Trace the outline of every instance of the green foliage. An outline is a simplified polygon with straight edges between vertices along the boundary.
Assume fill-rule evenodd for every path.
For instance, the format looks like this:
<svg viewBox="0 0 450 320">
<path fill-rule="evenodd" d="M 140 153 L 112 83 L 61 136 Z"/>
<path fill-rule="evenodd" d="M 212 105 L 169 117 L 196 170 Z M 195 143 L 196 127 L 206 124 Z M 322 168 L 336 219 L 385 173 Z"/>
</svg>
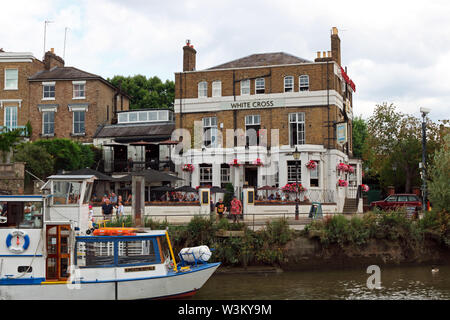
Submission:
<svg viewBox="0 0 450 320">
<path fill-rule="evenodd" d="M 69 171 L 92 166 L 94 162 L 94 153 L 91 147 L 65 138 L 57 138 L 34 141 L 33 144 L 43 147 L 54 159 L 54 172 L 61 170 Z"/>
<path fill-rule="evenodd" d="M 0 135 L 0 151 L 2 155 L 2 159 L 4 163 L 6 162 L 6 158 L 9 151 L 10 152 L 14 145 L 20 140 L 22 135 L 23 135 L 24 130 L 22 129 L 13 129 L 15 130 L 11 130 L 4 132 L 3 131 Z"/>
<path fill-rule="evenodd" d="M 229 183 L 227 183 L 225 187 L 225 190 L 229 191 L 227 192 L 229 193 L 225 193 L 223 202 L 227 208 L 230 208 L 231 206 L 231 202 L 233 198 L 234 193 L 234 189 L 233 184 Z"/>
<path fill-rule="evenodd" d="M 25 169 L 27 170 L 39 178 L 45 180 L 47 176 L 51 175 L 54 171 L 54 158 L 48 153 L 44 147 L 29 142 L 18 145 L 14 154 L 14 161 L 21 162 L 25 162 Z M 27 183 L 31 182 L 30 181 L 30 176 L 26 174 Z"/>
<path fill-rule="evenodd" d="M 429 197 L 435 210 L 442 211 L 450 208 L 450 134 L 447 134 L 444 138 L 444 142 L 440 149 L 435 152 L 433 160 L 433 164 L 429 172 L 429 180 L 428 185 L 429 193 Z"/>
<path fill-rule="evenodd" d="M 175 85 L 173 81 L 167 80 L 163 83 L 157 76 L 147 78 L 142 75 L 136 75 L 132 77 L 127 77 L 116 75 L 111 79 L 107 79 L 115 86 L 120 88 L 131 97 L 130 105 L 130 109 L 160 108 L 167 109 L 173 109 L 175 90 Z"/>
<path fill-rule="evenodd" d="M 363 120 L 361 116 L 360 117 L 356 117 L 353 119 L 352 126 L 353 151 L 353 155 L 358 158 L 362 158 L 363 154 L 363 146 L 365 141 L 367 137 L 367 125 L 364 119 Z"/>
<path fill-rule="evenodd" d="M 367 137 L 365 140 L 363 150 L 363 157 L 366 163 L 371 168 L 367 172 L 370 177 L 379 176 L 381 186 L 386 187 L 393 184 L 398 189 L 406 192 L 410 192 L 413 185 L 418 185 L 420 179 L 418 165 L 421 160 L 422 149 L 421 145 L 422 133 L 422 123 L 421 119 L 396 111 L 396 107 L 392 104 L 389 105 L 385 103 L 381 105 L 377 105 L 372 116 L 367 120 Z M 440 126 L 430 120 L 426 122 L 427 132 L 427 149 L 430 153 L 437 148 L 441 142 L 441 135 L 448 130 L 446 121 Z"/>
</svg>

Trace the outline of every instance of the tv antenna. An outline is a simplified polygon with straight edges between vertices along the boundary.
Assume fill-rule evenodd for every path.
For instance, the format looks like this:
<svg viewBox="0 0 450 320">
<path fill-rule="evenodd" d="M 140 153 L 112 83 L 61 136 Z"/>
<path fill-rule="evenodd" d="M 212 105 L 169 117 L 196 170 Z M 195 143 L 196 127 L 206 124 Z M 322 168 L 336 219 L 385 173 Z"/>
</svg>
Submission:
<svg viewBox="0 0 450 320">
<path fill-rule="evenodd" d="M 65 54 L 66 42 L 67 30 L 70 28 L 66 27 L 65 28 L 64 43 L 63 55 L 63 59 L 65 59 Z"/>
<path fill-rule="evenodd" d="M 45 57 L 46 47 L 45 49 L 46 45 L 46 34 L 47 24 L 52 23 L 54 22 L 52 21 L 45 20 L 44 25 L 44 55 Z"/>
</svg>

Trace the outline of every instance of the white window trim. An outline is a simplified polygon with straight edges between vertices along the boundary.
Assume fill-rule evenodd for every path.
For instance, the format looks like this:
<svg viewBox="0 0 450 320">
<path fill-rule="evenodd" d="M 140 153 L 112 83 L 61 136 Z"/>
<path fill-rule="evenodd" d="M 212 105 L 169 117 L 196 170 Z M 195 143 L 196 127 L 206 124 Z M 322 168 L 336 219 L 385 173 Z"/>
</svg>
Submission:
<svg viewBox="0 0 450 320">
<path fill-rule="evenodd" d="M 18 120 L 19 114 L 19 110 L 18 106 L 14 106 L 15 105 L 11 106 L 5 106 L 4 109 L 3 126 L 4 127 L 6 127 L 7 124 L 6 111 L 9 108 L 15 108 L 17 112 L 16 125 L 15 127 L 11 127 L 12 130 L 18 128 L 19 118 Z"/>
<path fill-rule="evenodd" d="M 294 77 L 292 76 L 285 76 L 283 79 L 284 88 L 284 92 L 286 92 L 286 80 L 287 78 L 291 78 L 292 80 L 291 91 L 287 91 L 290 92 L 294 92 Z"/>
<path fill-rule="evenodd" d="M 52 84 L 55 88 L 55 95 L 56 97 L 56 83 L 54 82 L 42 82 L 42 99 L 40 100 L 55 100 L 55 97 L 48 97 L 44 97 L 44 86 L 52 86 Z"/>
<path fill-rule="evenodd" d="M 244 95 L 245 96 L 250 95 L 251 91 L 250 79 L 249 81 L 249 79 L 245 79 L 240 81 L 240 95 Z M 245 83 L 243 82 L 248 83 L 248 93 L 243 93 L 243 87 L 244 89 L 243 83 Z M 246 86 L 245 88 L 247 88 Z"/>
<path fill-rule="evenodd" d="M 4 90 L 18 90 L 19 74 L 18 69 L 16 68 L 5 68 L 4 75 Z M 17 83 L 15 88 L 6 88 L 6 84 L 7 80 L 6 76 L 7 72 L 6 71 L 9 70 L 16 70 L 17 72 Z"/>
<path fill-rule="evenodd" d="M 207 98 L 208 96 L 208 85 L 207 81 L 199 81 L 197 87 L 197 92 L 198 98 Z M 202 85 L 205 84 L 205 88 L 202 88 L 200 91 L 200 85 Z M 199 94 L 202 93 L 202 95 Z"/>
<path fill-rule="evenodd" d="M 86 134 L 86 113 L 87 109 L 75 108 L 70 111 L 80 111 L 85 113 L 84 120 L 84 132 L 75 133 L 75 113 L 72 113 L 72 135 L 82 136 Z"/>
<path fill-rule="evenodd" d="M 263 78 L 258 78 L 256 79 L 255 80 L 255 94 L 265 94 L 265 83 L 265 79 Z M 262 80 L 262 84 L 263 84 L 262 88 L 260 87 L 258 88 L 257 84 L 258 80 Z M 256 92 L 259 90 L 257 89 L 263 89 L 264 91 L 264 92 L 260 93 Z"/>
<path fill-rule="evenodd" d="M 292 113 L 289 113 L 288 116 L 289 140 L 289 144 L 290 146 L 303 145 L 298 143 L 298 134 L 297 136 L 297 140 L 295 144 L 292 143 L 291 138 L 292 140 L 290 129 L 291 131 L 291 124 L 294 123 L 297 125 L 297 129 L 299 123 L 303 123 L 304 131 L 303 129 L 304 143 L 302 144 L 306 144 L 306 116 L 305 112 L 296 112 Z M 290 117 L 291 119 L 291 114 L 297 114 L 295 122 L 291 122 Z M 303 121 L 301 122 L 298 121 L 298 114 L 303 114 Z"/>
<path fill-rule="evenodd" d="M 219 80 L 217 80 L 212 82 L 212 97 L 221 97 L 222 95 L 222 82 Z"/>
<path fill-rule="evenodd" d="M 47 108 L 42 110 L 42 136 L 54 136 L 55 132 L 54 133 L 55 129 L 54 127 L 55 125 L 55 118 L 56 108 L 52 109 L 53 108 Z M 54 114 L 53 129 L 53 133 L 44 133 L 44 113 L 47 112 L 53 112 Z"/>
<path fill-rule="evenodd" d="M 86 81 L 72 81 L 72 99 L 75 100 L 79 100 L 86 99 Z M 74 85 L 84 85 L 84 96 L 80 97 L 75 97 L 74 94 L 75 94 Z"/>
<path fill-rule="evenodd" d="M 309 75 L 300 75 L 299 78 L 299 91 L 309 91 L 310 89 L 310 82 Z M 307 81 L 308 85 L 307 88 L 309 89 L 305 90 L 301 90 L 302 88 L 301 79 L 302 77 L 307 78 L 308 82 Z"/>
</svg>

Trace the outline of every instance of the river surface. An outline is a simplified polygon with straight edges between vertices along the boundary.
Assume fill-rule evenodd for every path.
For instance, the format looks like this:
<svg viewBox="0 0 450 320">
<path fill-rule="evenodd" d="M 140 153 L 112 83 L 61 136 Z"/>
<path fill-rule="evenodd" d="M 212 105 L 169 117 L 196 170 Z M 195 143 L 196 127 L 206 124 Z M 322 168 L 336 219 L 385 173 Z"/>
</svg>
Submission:
<svg viewBox="0 0 450 320">
<path fill-rule="evenodd" d="M 421 299 L 450 299 L 450 266 L 438 266 L 440 272 L 432 273 L 431 266 L 424 266 L 380 267 L 380 274 L 381 286 L 377 289 L 369 289 L 367 283 L 370 276 L 369 284 L 376 284 L 373 272 L 367 273 L 367 268 L 357 269 L 348 269 L 328 271 L 308 271 L 256 274 L 214 274 L 192 299 L 197 300 L 310 300 L 323 299 L 327 300 L 368 299 L 398 300 Z"/>
</svg>

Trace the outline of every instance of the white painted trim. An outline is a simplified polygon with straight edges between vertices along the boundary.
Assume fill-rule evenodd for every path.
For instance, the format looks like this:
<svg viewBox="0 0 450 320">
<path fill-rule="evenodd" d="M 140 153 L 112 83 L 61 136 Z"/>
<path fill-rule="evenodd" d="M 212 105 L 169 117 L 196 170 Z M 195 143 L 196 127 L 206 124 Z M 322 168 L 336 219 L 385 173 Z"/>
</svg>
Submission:
<svg viewBox="0 0 450 320">
<path fill-rule="evenodd" d="M 84 80 L 81 80 L 77 81 L 72 81 L 72 84 L 86 84 L 86 81 Z"/>
<path fill-rule="evenodd" d="M 43 87 L 45 85 L 56 85 L 56 82 L 54 81 L 50 82 L 42 82 Z"/>
<path fill-rule="evenodd" d="M 183 107 L 183 113 L 210 112 L 215 112 L 228 110 L 232 110 L 232 107 L 227 108 L 223 107 L 223 102 L 237 102 L 248 101 L 265 100 L 284 99 L 283 105 L 277 105 L 270 108 L 285 107 L 305 107 L 322 106 L 327 105 L 327 90 L 318 90 L 314 91 L 306 91 L 282 93 L 259 94 L 255 95 L 236 96 L 236 101 L 233 96 L 228 96 L 209 98 L 196 98 L 182 99 Z M 343 107 L 343 98 L 336 90 L 329 90 L 329 104 L 338 106 L 342 111 Z M 174 110 L 175 113 L 180 113 L 180 99 L 175 99 Z M 259 109 L 267 109 L 267 107 L 262 107 Z M 248 110 L 246 109 L 238 109 L 241 110 Z"/>
<path fill-rule="evenodd" d="M 2 108 L 5 106 L 2 104 L 6 103 L 10 103 L 11 101 L 11 103 L 16 102 L 18 103 L 19 108 L 21 108 L 22 99 L 0 99 L 0 108 Z"/>
<path fill-rule="evenodd" d="M 19 71 L 18 68 L 5 68 L 4 71 L 4 90 L 18 90 L 19 75 Z M 16 70 L 17 72 L 17 85 L 13 88 L 6 88 L 6 80 L 7 82 L 6 76 L 7 72 L 6 71 L 9 70 Z"/>
</svg>

